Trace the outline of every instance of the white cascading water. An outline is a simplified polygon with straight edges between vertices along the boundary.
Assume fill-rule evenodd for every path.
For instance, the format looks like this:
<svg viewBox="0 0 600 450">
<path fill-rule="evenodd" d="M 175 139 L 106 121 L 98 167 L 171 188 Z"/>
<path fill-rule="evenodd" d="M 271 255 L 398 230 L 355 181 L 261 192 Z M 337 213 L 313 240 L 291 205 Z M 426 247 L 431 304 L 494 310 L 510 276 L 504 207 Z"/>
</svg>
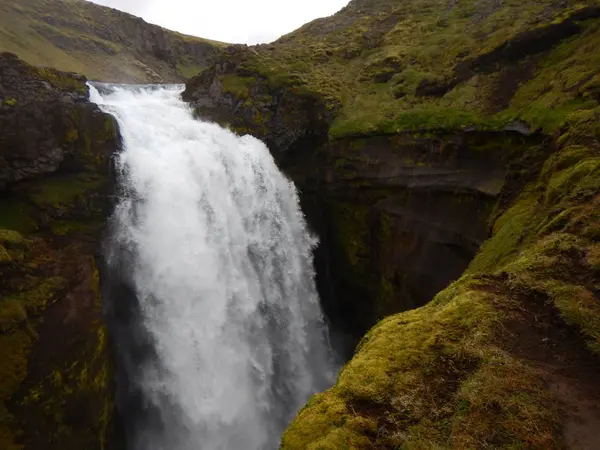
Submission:
<svg viewBox="0 0 600 450">
<path fill-rule="evenodd" d="M 153 351 L 128 378 L 142 394 L 145 407 L 158 411 L 160 426 L 143 425 L 135 432 L 134 450 L 261 450 L 277 448 L 283 429 L 312 394 L 331 385 L 335 370 L 321 308 L 315 286 L 312 253 L 316 241 L 308 232 L 294 185 L 280 173 L 265 145 L 251 136 L 239 137 L 216 125 L 195 120 L 188 106 L 180 98 L 181 87 L 106 86 L 91 87 L 91 99 L 118 119 L 124 144 L 117 160 L 121 191 L 115 213 L 112 245 L 133 255 L 127 271 L 139 307 L 139 320 Z"/>
</svg>

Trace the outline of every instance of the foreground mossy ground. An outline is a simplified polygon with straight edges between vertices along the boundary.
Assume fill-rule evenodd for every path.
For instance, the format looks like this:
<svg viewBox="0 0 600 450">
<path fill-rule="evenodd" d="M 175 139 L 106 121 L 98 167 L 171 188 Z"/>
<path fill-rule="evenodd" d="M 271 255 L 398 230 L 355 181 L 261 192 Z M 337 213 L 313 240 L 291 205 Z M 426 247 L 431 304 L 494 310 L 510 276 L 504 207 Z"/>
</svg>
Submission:
<svg viewBox="0 0 600 450">
<path fill-rule="evenodd" d="M 600 208 L 600 143 L 592 137 L 598 132 L 596 121 L 593 129 L 567 131 L 559 140 L 561 147 L 546 160 L 540 174 L 521 188 L 519 195 L 498 208 L 491 239 L 485 243 L 464 276 L 442 292 L 426 307 L 385 318 L 364 337 L 354 357 L 342 370 L 334 387 L 325 393 L 316 395 L 300 412 L 282 439 L 282 449 L 381 449 L 385 448 L 424 449 L 534 448 L 545 449 L 570 447 L 564 419 L 578 408 L 551 386 L 560 378 L 572 398 L 580 380 L 594 379 L 600 366 L 600 303 L 596 294 L 600 289 Z M 585 393 L 593 401 L 600 393 Z"/>
</svg>

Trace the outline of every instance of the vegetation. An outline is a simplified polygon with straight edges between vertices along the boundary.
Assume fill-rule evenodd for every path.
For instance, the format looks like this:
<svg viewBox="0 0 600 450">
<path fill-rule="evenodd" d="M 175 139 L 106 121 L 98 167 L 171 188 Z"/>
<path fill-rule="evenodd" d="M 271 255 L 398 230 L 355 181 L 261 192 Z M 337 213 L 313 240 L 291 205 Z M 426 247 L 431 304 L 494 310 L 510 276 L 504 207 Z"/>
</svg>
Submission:
<svg viewBox="0 0 600 450">
<path fill-rule="evenodd" d="M 383 318 L 362 340 L 353 359 L 343 368 L 333 389 L 313 397 L 288 428 L 281 442 L 281 449 L 335 449 L 564 448 L 572 438 L 566 419 L 577 407 L 575 397 L 600 398 L 591 381 L 600 368 L 600 248 L 597 241 L 600 236 L 600 131 L 599 78 L 600 10 L 596 2 L 501 2 L 421 0 L 398 1 L 356 0 L 334 16 L 313 22 L 273 43 L 231 57 L 233 70 L 215 74 L 225 91 L 245 103 L 260 103 L 255 94 L 280 90 L 296 90 L 319 99 L 334 118 L 329 127 L 330 146 L 352 139 L 351 149 L 360 152 L 367 136 L 385 134 L 437 140 L 466 132 L 514 130 L 537 137 L 524 145 L 492 140 L 467 143 L 470 150 L 484 153 L 490 149 L 503 148 L 509 175 L 505 186 L 490 186 L 490 192 L 501 192 L 490 220 L 491 238 L 482 246 L 466 273 L 422 308 Z M 383 215 L 375 230 L 366 221 L 366 213 L 352 200 L 331 205 L 333 235 L 350 275 L 365 285 L 366 301 L 385 303 L 393 287 L 388 279 L 367 279 L 363 267 L 371 239 L 389 240 L 390 226 Z M 349 187 L 360 188 L 349 150 L 335 155 L 331 171 Z"/>
<path fill-rule="evenodd" d="M 5 86 L 6 94 L 16 97 L 11 110 L 19 122 L 35 128 L 39 135 L 49 138 L 51 148 L 60 147 L 67 163 L 52 174 L 40 169 L 35 177 L 13 183 L 0 195 L 0 448 L 10 450 L 45 448 L 81 449 L 86 448 L 101 450 L 108 447 L 113 409 L 112 377 L 106 331 L 102 321 L 98 270 L 94 259 L 108 204 L 108 192 L 111 186 L 109 157 L 117 148 L 117 131 L 114 119 L 89 106 L 73 103 L 61 104 L 60 99 L 65 93 L 74 96 L 85 92 L 85 83 L 80 77 L 50 69 L 37 68 L 24 64 L 11 56 L 1 61 L 3 71 L 10 72 L 14 83 Z M 0 154 L 13 156 L 26 149 L 14 148 L 11 140 L 0 142 Z M 0 121 L 0 130 L 10 127 L 13 121 Z M 18 120 L 23 117 L 35 117 L 36 121 Z M 42 142 L 37 150 L 43 155 L 44 147 Z"/>
<path fill-rule="evenodd" d="M 210 56 L 216 53 L 224 44 L 169 31 L 153 25 L 140 26 L 141 20 L 127 14 L 83 0 L 29 0 L 25 2 L 0 1 L 0 52 L 7 51 L 17 54 L 32 65 L 49 66 L 62 70 L 80 73 L 94 80 L 121 82 L 179 82 L 199 72 L 208 62 Z M 165 50 L 165 55 L 161 56 L 153 50 L 156 43 L 150 41 L 155 34 L 163 35 L 170 48 Z M 167 56 L 170 50 L 173 55 Z M 204 52 L 207 56 L 199 56 Z"/>
<path fill-rule="evenodd" d="M 596 109 L 598 82 L 596 72 L 599 55 L 595 50 L 600 39 L 599 14 L 593 3 L 573 0 L 559 3 L 550 0 L 538 1 L 525 5 L 515 0 L 500 3 L 471 1 L 449 2 L 438 0 L 383 1 L 375 0 L 355 0 L 333 17 L 314 21 L 268 45 L 259 45 L 246 52 L 234 72 L 220 75 L 227 90 L 243 100 L 248 96 L 246 86 L 263 79 L 271 91 L 284 87 L 300 89 L 321 99 L 330 111 L 335 111 L 335 119 L 329 131 L 330 138 L 410 131 L 467 129 L 498 130 L 517 120 L 527 123 L 531 129 L 551 133 L 558 131 L 572 112 Z"/>
<path fill-rule="evenodd" d="M 472 448 L 562 448 L 564 415 L 559 406 L 565 399 L 548 387 L 555 375 L 542 356 L 548 351 L 536 347 L 541 341 L 563 346 L 571 340 L 574 347 L 581 349 L 582 342 L 569 331 L 571 326 L 583 333 L 590 351 L 600 356 L 600 307 L 594 294 L 600 286 L 599 257 L 600 216 L 597 212 L 600 188 L 600 154 L 596 147 L 576 145 L 569 142 L 547 160 L 539 177 L 525 187 L 513 204 L 495 221 L 493 236 L 482 248 L 464 276 L 440 294 L 426 307 L 385 318 L 364 337 L 354 357 L 342 371 L 335 386 L 325 393 L 316 395 L 299 414 L 282 439 L 282 449 L 399 448 L 415 449 Z M 561 370 L 585 371 L 571 359 Z M 555 353 L 570 352 L 567 357 L 573 358 L 574 349 L 553 348 Z"/>
</svg>

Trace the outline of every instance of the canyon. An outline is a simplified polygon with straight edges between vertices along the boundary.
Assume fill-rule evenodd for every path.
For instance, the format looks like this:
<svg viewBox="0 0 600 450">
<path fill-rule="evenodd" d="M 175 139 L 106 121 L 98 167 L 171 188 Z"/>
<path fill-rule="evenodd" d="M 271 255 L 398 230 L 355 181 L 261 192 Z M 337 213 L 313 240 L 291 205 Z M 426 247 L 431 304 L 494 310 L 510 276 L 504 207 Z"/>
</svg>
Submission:
<svg viewBox="0 0 600 450">
<path fill-rule="evenodd" d="M 279 168 L 296 184 L 307 222 L 321 241 L 315 254 L 316 284 L 337 346 L 348 361 L 332 388 L 313 397 L 291 423 L 280 442 L 283 449 L 394 448 L 594 448 L 600 416 L 600 393 L 594 381 L 600 367 L 600 260 L 598 208 L 600 181 L 599 74 L 600 7 L 594 3 L 541 1 L 526 5 L 520 2 L 416 0 L 404 1 L 355 0 L 336 15 L 313 22 L 271 44 L 209 47 L 210 58 L 191 49 L 173 50 L 161 81 L 180 81 L 184 73 L 176 71 L 178 58 L 193 57 L 197 74 L 188 78 L 182 97 L 200 120 L 213 121 L 241 135 L 252 134 L 267 144 Z M 0 59 L 0 275 L 2 279 L 0 353 L 4 362 L 0 392 L 0 444 L 5 448 L 118 448 L 120 418 L 114 407 L 110 347 L 101 309 L 100 245 L 104 222 L 111 211 L 115 185 L 110 158 L 122 145 L 116 121 L 90 103 L 86 77 L 32 66 L 5 52 Z M 147 52 L 143 42 L 162 41 L 151 34 L 140 40 L 127 27 L 124 48 Z M 105 81 L 160 81 L 115 73 Z M 104 77 L 89 66 L 80 71 L 90 78 Z M 56 69 L 75 70 L 57 60 Z"/>
</svg>

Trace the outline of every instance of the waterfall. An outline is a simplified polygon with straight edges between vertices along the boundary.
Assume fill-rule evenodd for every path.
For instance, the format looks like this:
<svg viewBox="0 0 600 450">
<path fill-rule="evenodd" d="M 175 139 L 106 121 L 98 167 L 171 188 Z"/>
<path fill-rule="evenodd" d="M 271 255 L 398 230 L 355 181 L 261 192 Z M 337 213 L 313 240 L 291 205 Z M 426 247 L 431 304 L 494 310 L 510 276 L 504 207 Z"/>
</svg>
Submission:
<svg viewBox="0 0 600 450">
<path fill-rule="evenodd" d="M 314 280 L 312 253 L 317 241 L 308 233 L 294 184 L 279 171 L 265 144 L 250 136 L 240 137 L 216 125 L 195 120 L 188 106 L 180 98 L 181 86 L 133 86 L 91 85 L 91 98 L 105 111 L 114 115 L 119 122 L 124 146 L 116 160 L 119 182 L 118 197 L 106 250 L 106 272 L 127 288 L 112 289 L 108 301 L 122 316 L 114 338 L 119 374 L 118 401 L 128 437 L 128 448 L 136 450 L 255 450 L 276 449 L 284 428 L 313 393 L 332 385 L 335 369 Z"/>
</svg>

